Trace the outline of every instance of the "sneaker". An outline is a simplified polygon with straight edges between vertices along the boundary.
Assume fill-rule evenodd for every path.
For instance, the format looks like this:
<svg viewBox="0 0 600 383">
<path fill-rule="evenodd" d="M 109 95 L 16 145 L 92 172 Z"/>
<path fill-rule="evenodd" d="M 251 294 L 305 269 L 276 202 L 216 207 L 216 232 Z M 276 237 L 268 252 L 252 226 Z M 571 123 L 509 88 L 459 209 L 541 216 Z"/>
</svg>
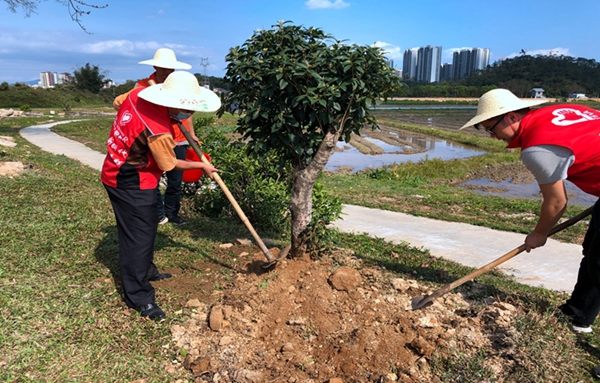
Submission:
<svg viewBox="0 0 600 383">
<path fill-rule="evenodd" d="M 167 223 L 169 220 L 166 216 L 161 219 L 159 219 L 158 224 L 161 225 Z"/>
<path fill-rule="evenodd" d="M 168 217 L 168 221 L 176 225 L 182 225 L 186 224 L 186 221 L 178 216 L 171 216 L 173 217 Z"/>
<path fill-rule="evenodd" d="M 142 317 L 148 317 L 148 318 L 153 320 L 158 321 L 162 320 L 166 318 L 166 315 L 162 309 L 155 303 L 150 303 L 139 307 L 138 310 L 140 313 Z"/>
<path fill-rule="evenodd" d="M 590 325 L 584 325 L 574 322 L 572 324 L 572 330 L 578 333 L 590 333 L 593 331 Z"/>
</svg>

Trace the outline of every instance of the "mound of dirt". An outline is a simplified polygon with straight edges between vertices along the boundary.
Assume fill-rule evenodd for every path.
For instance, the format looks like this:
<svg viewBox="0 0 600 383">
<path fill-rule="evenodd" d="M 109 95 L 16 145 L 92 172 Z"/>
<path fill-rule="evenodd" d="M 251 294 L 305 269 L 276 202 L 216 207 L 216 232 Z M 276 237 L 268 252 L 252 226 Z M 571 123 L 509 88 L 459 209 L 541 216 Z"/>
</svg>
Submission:
<svg viewBox="0 0 600 383">
<path fill-rule="evenodd" d="M 294 259 L 280 262 L 274 269 L 265 271 L 259 265 L 265 260 L 262 253 L 249 253 L 249 247 L 236 245 L 226 251 L 238 261 L 229 283 L 206 299 L 206 295 L 195 293 L 188 286 L 179 291 L 189 298 L 185 304 L 189 320 L 171 327 L 175 348 L 179 351 L 179 368 L 171 365 L 170 369 L 185 368 L 197 382 L 432 382 L 441 381 L 430 371 L 432 359 L 472 354 L 484 347 L 494 356 L 494 347 L 505 355 L 514 334 L 512 321 L 517 309 L 508 303 L 494 302 L 477 311 L 459 294 L 449 293 L 438 299 L 430 308 L 411 310 L 411 298 L 434 291 L 415 280 L 397 278 L 383 268 L 369 267 L 345 249 L 326 260 Z M 511 362 L 499 356 L 488 358 L 489 367 L 499 376 Z M 160 283 L 173 291 L 179 282 L 177 277 Z"/>
</svg>

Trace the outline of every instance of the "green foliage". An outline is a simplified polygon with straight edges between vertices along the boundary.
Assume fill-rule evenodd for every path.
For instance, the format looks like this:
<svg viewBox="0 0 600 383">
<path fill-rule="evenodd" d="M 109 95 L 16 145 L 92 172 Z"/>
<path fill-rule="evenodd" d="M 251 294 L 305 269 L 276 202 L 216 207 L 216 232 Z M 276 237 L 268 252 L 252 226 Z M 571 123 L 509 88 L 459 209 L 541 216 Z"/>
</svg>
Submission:
<svg viewBox="0 0 600 383">
<path fill-rule="evenodd" d="M 496 62 L 485 70 L 464 80 L 463 84 L 469 86 L 489 86 L 493 85 L 508 89 L 520 97 L 528 97 L 528 92 L 535 87 L 543 87 L 546 97 L 565 97 L 571 93 L 585 93 L 590 97 L 597 97 L 600 93 L 600 64 L 593 59 L 577 58 L 567 56 L 521 55 L 516 57 Z"/>
<path fill-rule="evenodd" d="M 65 113 L 69 113 L 72 109 L 74 105 L 76 102 L 74 98 L 68 96 L 64 96 L 59 98 L 60 105 L 62 109 Z"/>
<path fill-rule="evenodd" d="M 5 108 L 17 108 L 22 105 L 27 104 L 32 108 L 62 107 L 61 100 L 67 96 L 73 100 L 79 99 L 78 103 L 82 105 L 106 105 L 111 104 L 114 97 L 108 90 L 103 89 L 100 93 L 96 94 L 86 91 L 77 90 L 71 87 L 63 86 L 58 86 L 54 88 L 34 88 L 24 84 L 16 83 L 4 91 L 0 91 L 0 107 Z"/>
<path fill-rule="evenodd" d="M 32 109 L 31 108 L 29 104 L 24 104 L 20 106 L 19 109 L 24 112 L 28 112 Z"/>
<path fill-rule="evenodd" d="M 298 166 L 308 165 L 317 152 L 326 133 L 342 130 L 347 142 L 352 132 L 357 132 L 365 123 L 376 124 L 369 112 L 368 107 L 381 97 L 389 95 L 400 86 L 400 80 L 387 65 L 381 49 L 373 47 L 344 44 L 317 28 L 288 25 L 283 21 L 275 29 L 258 31 L 242 45 L 231 49 L 226 57 L 228 64 L 225 78 L 231 83 L 231 93 L 225 98 L 219 116 L 236 104 L 239 115 L 238 132 L 249 138 L 249 150 L 259 154 L 264 154 L 274 150 L 288 163 Z"/>
<path fill-rule="evenodd" d="M 195 113 L 193 117 L 193 125 L 195 129 L 199 129 L 203 128 L 208 127 L 214 123 L 215 121 L 214 115 L 210 114 L 205 115 L 199 113 Z"/>
<path fill-rule="evenodd" d="M 277 166 L 277 157 L 271 155 L 260 161 L 245 155 L 244 145 L 239 142 L 233 143 L 223 134 L 215 129 L 211 129 L 199 139 L 204 143 L 202 149 L 210 155 L 212 164 L 219 169 L 221 177 L 236 200 L 253 225 L 268 230 L 279 232 L 285 231 L 287 219 L 287 212 L 286 191 L 289 187 L 289 171 L 279 170 Z M 204 176 L 197 187 L 202 188 L 200 193 L 194 195 L 194 205 L 201 212 L 209 217 L 238 216 L 220 188 L 213 183 L 214 187 L 210 187 L 211 181 Z"/>
<path fill-rule="evenodd" d="M 88 63 L 86 63 L 85 66 L 81 67 L 74 71 L 73 75 L 74 77 L 73 85 L 74 85 L 76 89 L 92 92 L 90 93 L 98 94 L 104 86 L 105 80 L 105 75 L 101 73 L 100 68 L 96 65 L 92 66 Z"/>
<path fill-rule="evenodd" d="M 291 168 L 279 168 L 279 159 L 273 151 L 260 160 L 246 155 L 245 144 L 241 142 L 232 142 L 217 129 L 211 129 L 199 137 L 203 144 L 202 150 L 211 155 L 211 163 L 218 168 L 222 179 L 250 221 L 252 225 L 275 233 L 284 233 L 289 231 L 289 214 L 288 207 L 290 196 Z M 211 181 L 204 176 L 192 189 L 195 209 L 210 217 L 238 216 L 220 188 L 216 185 L 210 186 Z M 318 183 L 313 198 L 314 211 L 312 225 L 316 230 L 323 227 L 339 217 L 341 210 L 340 198 L 330 196 Z"/>
</svg>

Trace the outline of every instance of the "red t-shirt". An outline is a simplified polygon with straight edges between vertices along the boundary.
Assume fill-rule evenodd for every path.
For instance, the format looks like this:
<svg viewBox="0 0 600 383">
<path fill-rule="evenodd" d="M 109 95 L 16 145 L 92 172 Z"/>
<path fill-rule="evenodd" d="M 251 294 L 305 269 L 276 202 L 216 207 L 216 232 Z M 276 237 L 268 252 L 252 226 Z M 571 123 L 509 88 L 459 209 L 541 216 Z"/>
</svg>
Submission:
<svg viewBox="0 0 600 383">
<path fill-rule="evenodd" d="M 545 107 L 530 111 L 523 118 L 520 124 L 518 133 L 507 147 L 525 149 L 529 147 L 541 145 L 554 145 L 568 148 L 573 152 L 575 160 L 569 169 L 567 175 L 567 179 L 572 182 L 582 190 L 587 193 L 600 197 L 600 140 L 600 112 L 584 106 L 575 104 L 565 104 Z"/>
</svg>

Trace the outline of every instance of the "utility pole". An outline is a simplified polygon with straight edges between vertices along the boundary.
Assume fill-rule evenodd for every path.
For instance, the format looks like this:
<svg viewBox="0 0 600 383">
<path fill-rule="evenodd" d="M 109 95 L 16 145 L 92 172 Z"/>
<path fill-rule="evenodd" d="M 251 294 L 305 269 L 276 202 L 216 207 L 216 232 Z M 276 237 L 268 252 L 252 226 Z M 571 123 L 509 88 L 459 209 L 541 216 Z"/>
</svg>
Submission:
<svg viewBox="0 0 600 383">
<path fill-rule="evenodd" d="M 205 58 L 201 58 L 201 62 L 200 64 L 203 68 L 203 82 L 202 86 L 203 86 L 208 89 L 210 88 L 209 81 L 207 74 L 207 67 L 209 64 L 208 58 L 207 57 Z"/>
</svg>

